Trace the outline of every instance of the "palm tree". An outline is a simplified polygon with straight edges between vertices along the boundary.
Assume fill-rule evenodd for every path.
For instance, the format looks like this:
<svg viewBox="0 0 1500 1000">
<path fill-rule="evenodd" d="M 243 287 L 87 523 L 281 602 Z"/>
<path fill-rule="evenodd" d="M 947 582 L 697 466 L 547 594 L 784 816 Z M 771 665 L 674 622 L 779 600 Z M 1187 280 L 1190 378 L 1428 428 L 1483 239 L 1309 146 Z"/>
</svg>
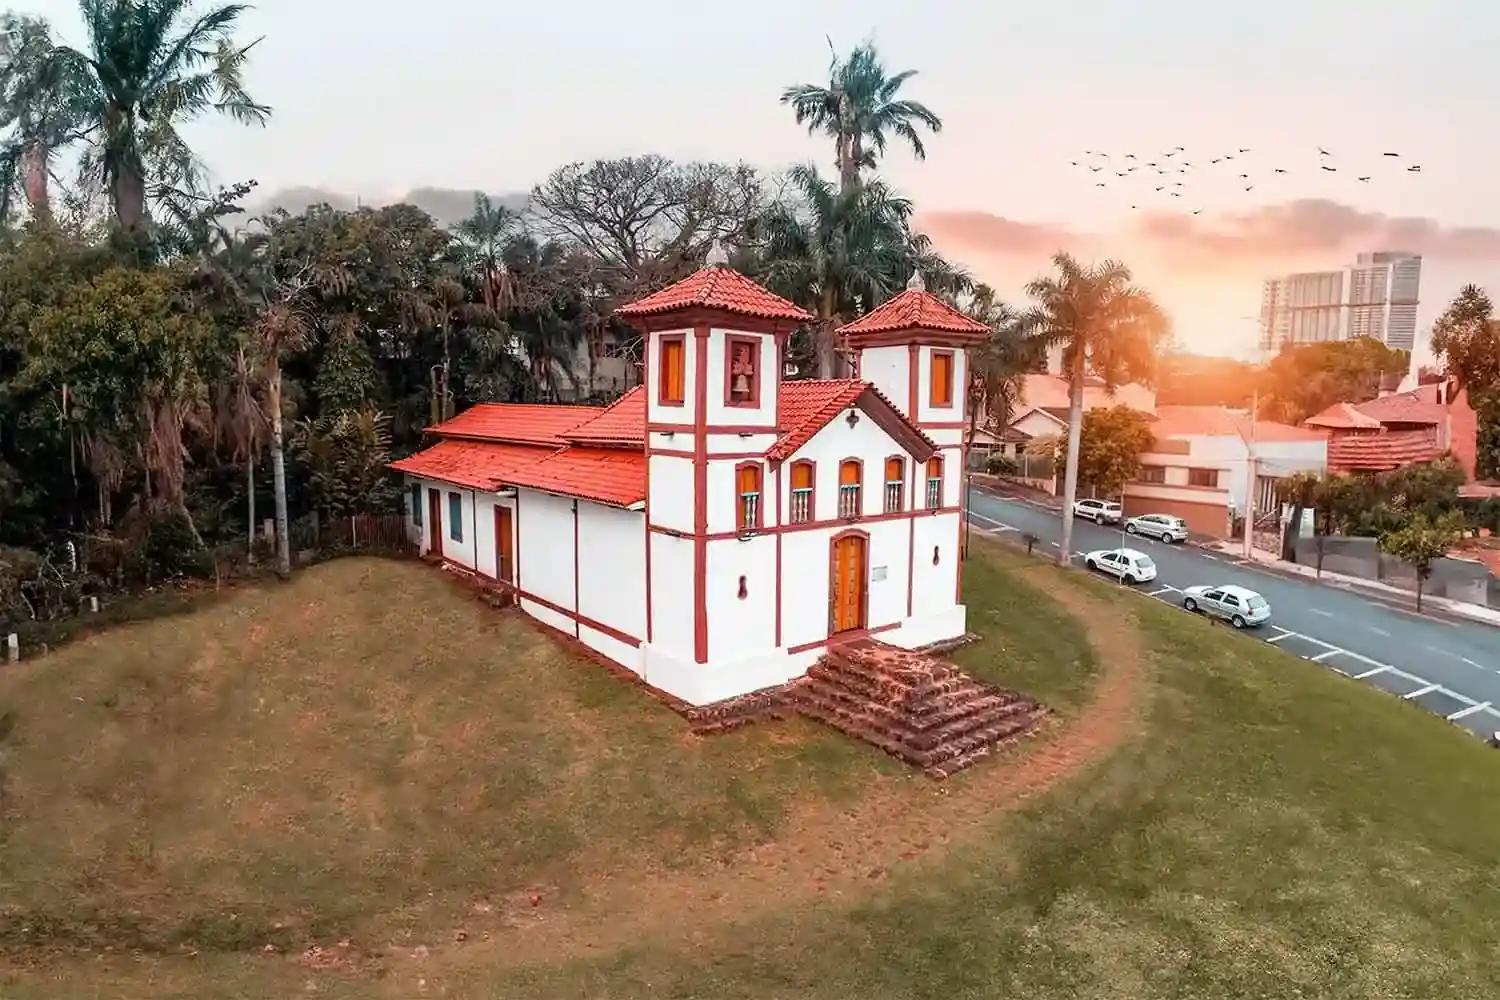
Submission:
<svg viewBox="0 0 1500 1000">
<path fill-rule="evenodd" d="M 773 290 L 803 305 L 817 317 L 815 335 L 820 378 L 834 377 L 838 366 L 835 330 L 842 317 L 850 318 L 879 304 L 899 289 L 912 269 L 913 255 L 907 224 L 912 210 L 910 201 L 893 195 L 883 182 L 874 180 L 846 192 L 838 191 L 811 166 L 797 166 L 787 173 L 790 184 L 800 197 L 800 205 L 778 202 L 763 215 L 760 227 L 764 240 L 762 252 L 765 281 Z"/>
<path fill-rule="evenodd" d="M 231 34 L 246 5 L 220 4 L 186 24 L 190 0 L 78 0 L 89 39 L 88 52 L 59 48 L 84 84 L 89 133 L 96 133 L 97 153 L 89 158 L 88 167 L 100 171 L 110 192 L 117 223 L 126 230 L 137 231 L 145 227 L 148 173 L 180 178 L 194 173 L 194 157 L 176 127 L 210 110 L 247 124 L 263 124 L 271 109 L 254 101 L 243 88 L 242 72 L 253 43 L 236 47 Z"/>
<path fill-rule="evenodd" d="M 237 347 L 227 378 L 219 384 L 213 410 L 216 434 L 230 446 L 233 459 L 245 462 L 247 502 L 248 555 L 253 561 L 255 554 L 256 520 L 255 465 L 266 442 L 269 422 L 256 394 L 263 390 L 264 373 L 242 342 Z"/>
<path fill-rule="evenodd" d="M 1061 251 L 1052 258 L 1058 275 L 1037 278 L 1027 285 L 1027 292 L 1038 303 L 1027 317 L 1040 347 L 1061 346 L 1063 368 L 1069 383 L 1069 422 L 1063 510 L 1063 537 L 1058 563 L 1067 566 L 1072 552 L 1073 507 L 1076 497 L 1085 377 L 1093 375 L 1101 379 L 1109 391 L 1127 381 L 1149 381 L 1154 373 L 1156 343 L 1168 334 L 1168 321 L 1148 292 L 1133 285 L 1130 269 L 1113 259 L 1086 268 Z"/>
<path fill-rule="evenodd" d="M 476 192 L 474 212 L 454 228 L 463 260 L 477 282 L 484 304 L 501 316 L 514 300 L 504 260 L 505 245 L 520 226 L 520 215 L 503 205 L 495 205 L 488 195 Z"/>
<path fill-rule="evenodd" d="M 1027 316 L 1018 313 L 1007 304 L 994 298 L 993 289 L 981 284 L 976 290 L 967 312 L 990 327 L 989 337 L 970 351 L 970 419 L 966 445 L 971 450 L 981 414 L 989 424 L 1002 430 L 1008 426 L 1015 407 L 1020 400 L 1026 373 L 1034 369 L 1039 354 Z"/>
<path fill-rule="evenodd" d="M 835 165 L 840 177 L 840 192 L 847 196 L 860 181 L 859 170 L 874 165 L 876 154 L 883 154 L 891 134 L 906 141 L 916 158 L 925 160 L 925 149 L 917 126 L 924 126 L 936 134 L 943 126 L 940 118 L 920 102 L 896 99 L 896 95 L 906 81 L 917 73 L 912 69 L 888 76 L 873 43 L 867 42 L 855 48 L 846 60 L 831 59 L 828 85 L 802 84 L 786 88 L 780 102 L 792 105 L 798 124 L 806 124 L 810 133 L 822 131 L 835 140 Z"/>
<path fill-rule="evenodd" d="M 0 219 L 8 214 L 11 193 L 18 181 L 34 220 L 48 220 L 51 216 L 49 181 L 52 155 L 75 139 L 86 114 L 82 99 L 87 87 L 77 71 L 77 62 L 65 57 L 53 43 L 47 21 L 7 13 L 0 18 L 0 128 L 10 129 L 0 146 Z"/>
</svg>

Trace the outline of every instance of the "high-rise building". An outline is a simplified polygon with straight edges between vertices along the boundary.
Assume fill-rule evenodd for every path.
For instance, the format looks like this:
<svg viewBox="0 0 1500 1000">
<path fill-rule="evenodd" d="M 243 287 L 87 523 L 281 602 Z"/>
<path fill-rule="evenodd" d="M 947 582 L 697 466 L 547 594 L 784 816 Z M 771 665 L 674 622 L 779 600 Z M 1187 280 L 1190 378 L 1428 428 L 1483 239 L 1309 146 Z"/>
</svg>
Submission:
<svg viewBox="0 0 1500 1000">
<path fill-rule="evenodd" d="M 1292 274 L 1266 280 L 1263 288 L 1260 318 L 1260 347 L 1267 352 L 1279 351 L 1284 345 L 1370 337 L 1380 340 L 1389 347 L 1411 351 L 1414 345 L 1421 265 L 1421 256 L 1403 252 L 1358 253 L 1355 264 L 1341 270 Z"/>
</svg>

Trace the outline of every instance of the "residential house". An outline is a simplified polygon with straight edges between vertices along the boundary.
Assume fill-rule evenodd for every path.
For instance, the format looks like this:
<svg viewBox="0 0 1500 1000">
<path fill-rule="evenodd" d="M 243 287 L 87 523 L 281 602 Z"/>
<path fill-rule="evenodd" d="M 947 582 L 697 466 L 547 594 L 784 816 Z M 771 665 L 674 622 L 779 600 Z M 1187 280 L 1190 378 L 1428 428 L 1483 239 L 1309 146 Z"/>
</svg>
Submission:
<svg viewBox="0 0 1500 1000">
<path fill-rule="evenodd" d="M 1405 392 L 1388 394 L 1363 403 L 1336 403 L 1304 422 L 1306 426 L 1329 433 L 1329 472 L 1347 474 L 1386 472 L 1414 463 L 1433 461 L 1450 452 L 1464 471 L 1471 495 L 1486 495 L 1488 491 L 1476 481 L 1477 447 L 1477 417 L 1468 399 L 1468 392 L 1451 379 L 1439 378 Z"/>
</svg>

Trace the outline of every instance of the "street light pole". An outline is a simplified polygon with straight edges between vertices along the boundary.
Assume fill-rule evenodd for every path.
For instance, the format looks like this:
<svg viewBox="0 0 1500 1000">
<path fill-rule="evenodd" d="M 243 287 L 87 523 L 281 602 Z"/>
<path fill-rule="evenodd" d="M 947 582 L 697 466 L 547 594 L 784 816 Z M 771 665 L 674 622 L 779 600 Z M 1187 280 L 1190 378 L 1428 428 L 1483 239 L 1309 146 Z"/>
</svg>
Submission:
<svg viewBox="0 0 1500 1000">
<path fill-rule="evenodd" d="M 1244 533 L 1243 556 L 1248 561 L 1253 560 L 1253 529 L 1256 512 L 1256 503 L 1258 488 L 1256 442 L 1256 427 L 1258 411 L 1258 386 L 1253 394 L 1250 418 L 1250 436 L 1248 444 L 1247 469 L 1246 515 Z"/>
</svg>

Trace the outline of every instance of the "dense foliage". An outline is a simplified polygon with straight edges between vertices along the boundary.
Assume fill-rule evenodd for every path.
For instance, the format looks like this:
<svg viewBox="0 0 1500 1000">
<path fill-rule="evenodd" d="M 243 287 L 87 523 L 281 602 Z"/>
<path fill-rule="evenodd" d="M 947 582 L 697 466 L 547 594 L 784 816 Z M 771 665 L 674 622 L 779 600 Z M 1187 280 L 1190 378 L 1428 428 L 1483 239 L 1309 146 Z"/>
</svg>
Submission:
<svg viewBox="0 0 1500 1000">
<path fill-rule="evenodd" d="M 1262 374 L 1260 382 L 1260 414 L 1270 419 L 1298 424 L 1337 402 L 1364 402 L 1376 398 L 1383 386 L 1395 388 L 1411 366 L 1408 352 L 1389 348 L 1371 337 L 1288 346 L 1272 359 Z"/>
</svg>

